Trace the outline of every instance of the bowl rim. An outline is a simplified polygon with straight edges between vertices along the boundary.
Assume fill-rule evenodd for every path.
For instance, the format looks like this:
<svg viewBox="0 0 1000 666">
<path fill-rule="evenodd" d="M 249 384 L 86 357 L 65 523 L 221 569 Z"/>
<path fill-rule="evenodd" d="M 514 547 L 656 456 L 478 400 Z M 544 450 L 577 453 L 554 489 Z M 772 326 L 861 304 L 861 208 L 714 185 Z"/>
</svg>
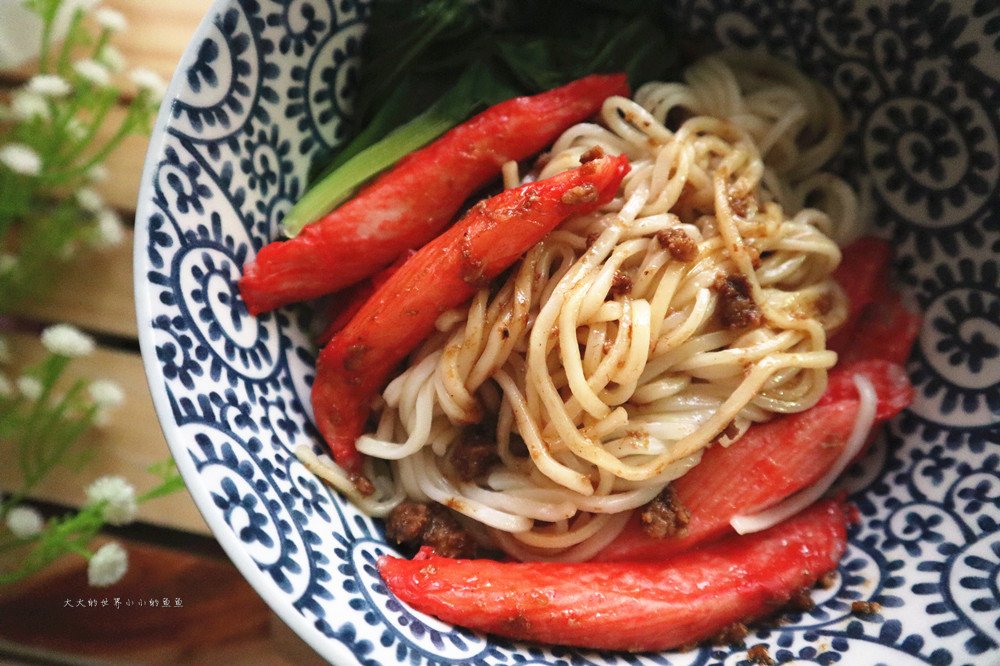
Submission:
<svg viewBox="0 0 1000 666">
<path fill-rule="evenodd" d="M 167 87 L 156 118 L 145 155 L 136 208 L 133 247 L 133 287 L 139 345 L 146 379 L 159 425 L 188 491 L 215 539 L 243 577 L 276 616 L 323 659 L 336 664 L 365 664 L 345 643 L 323 634 L 305 613 L 296 609 L 290 596 L 282 592 L 263 573 L 213 502 L 210 493 L 189 452 L 191 441 L 178 424 L 166 388 L 166 378 L 155 352 L 154 330 L 149 324 L 158 307 L 147 275 L 152 268 L 148 252 L 150 219 L 159 209 L 155 202 L 155 180 L 169 142 L 174 109 L 180 95 L 190 88 L 182 72 L 197 58 L 198 49 L 214 28 L 216 19 L 234 4 L 233 0 L 213 0 L 197 27 L 192 33 Z M 341 598 L 330 601 L 333 614 L 346 607 Z M 889 472 L 885 468 L 879 475 Z"/>
<path fill-rule="evenodd" d="M 273 612 L 323 659 L 338 664 L 361 663 L 355 654 L 339 641 L 327 638 L 275 588 L 270 585 L 221 514 L 208 498 L 208 493 L 193 493 L 191 486 L 202 482 L 188 453 L 188 441 L 177 425 L 165 388 L 165 377 L 156 358 L 152 327 L 141 325 L 150 320 L 154 307 L 146 276 L 150 267 L 146 249 L 148 242 L 148 223 L 154 211 L 154 180 L 163 154 L 175 100 L 188 84 L 180 74 L 186 64 L 195 60 L 201 43 L 213 29 L 215 18 L 231 5 L 232 0 L 213 0 L 188 42 L 178 61 L 159 108 L 145 155 L 136 209 L 133 243 L 133 286 L 139 345 L 146 379 L 159 425 L 187 490 L 215 539 L 243 577 Z"/>
</svg>

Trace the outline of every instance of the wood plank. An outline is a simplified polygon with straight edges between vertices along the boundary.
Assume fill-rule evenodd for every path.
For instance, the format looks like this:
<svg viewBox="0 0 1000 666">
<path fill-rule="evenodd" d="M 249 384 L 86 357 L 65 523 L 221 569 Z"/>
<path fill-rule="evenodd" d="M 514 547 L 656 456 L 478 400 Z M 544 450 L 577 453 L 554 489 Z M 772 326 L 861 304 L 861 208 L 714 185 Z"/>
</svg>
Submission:
<svg viewBox="0 0 1000 666">
<path fill-rule="evenodd" d="M 319 664 L 319 658 L 298 638 L 279 632 L 272 613 L 230 562 L 194 556 L 170 549 L 123 541 L 129 555 L 129 569 L 121 581 L 107 588 L 94 588 L 87 585 L 86 561 L 69 555 L 41 573 L 10 588 L 0 588 L 0 634 L 11 651 L 31 651 L 47 660 L 62 661 L 63 656 L 146 664 L 202 663 Z M 147 605 L 151 597 L 159 601 L 157 608 Z M 170 599 L 171 607 L 162 607 L 162 598 Z M 76 607 L 77 600 L 83 600 L 84 607 Z M 65 607 L 67 598 L 74 606 Z"/>
<path fill-rule="evenodd" d="M 127 136 L 108 157 L 104 164 L 108 177 L 102 182 L 94 184 L 95 188 L 108 205 L 128 215 L 135 211 L 145 156 L 148 145 L 148 136 L 141 134 Z M 126 113 L 125 106 L 119 106 L 108 113 L 106 122 L 99 131 L 92 146 L 99 147 L 117 130 Z M 9 102 L 15 88 L 0 85 L 0 102 Z"/>
<path fill-rule="evenodd" d="M 128 29 L 114 37 L 112 42 L 123 54 L 129 67 L 142 67 L 156 71 L 168 82 L 188 42 L 211 3 L 211 0 L 188 0 L 176 3 L 166 3 L 155 0 L 111 0 L 103 4 L 120 11 L 128 22 Z M 137 135 L 126 138 L 105 163 L 110 177 L 95 187 L 110 205 L 124 211 L 134 211 L 148 140 L 145 136 Z M 109 114 L 103 130 L 98 134 L 98 141 L 109 138 L 124 116 L 124 107 L 119 107 Z M 35 73 L 35 63 L 30 63 L 3 74 L 10 83 L 27 80 Z M 126 78 L 120 77 L 118 82 L 128 99 L 134 92 Z"/>
<path fill-rule="evenodd" d="M 21 304 L 14 311 L 22 317 L 45 322 L 67 322 L 92 330 L 135 339 L 137 335 L 132 276 L 132 252 L 133 232 L 129 228 L 121 245 L 105 251 L 89 251 L 58 269 L 62 277 L 46 297 Z"/>
<path fill-rule="evenodd" d="M 104 165 L 108 175 L 105 181 L 95 184 L 94 188 L 99 192 L 109 206 L 129 214 L 135 210 L 145 154 L 148 144 L 148 136 L 139 134 L 126 137 L 109 156 Z M 98 133 L 92 145 L 97 146 L 112 135 L 125 115 L 125 107 L 119 106 L 109 112 L 106 123 Z M 9 103 L 16 87 L 0 83 L 0 102 Z"/>
<path fill-rule="evenodd" d="M 137 200 L 145 158 L 149 140 L 148 136 L 141 134 L 127 136 L 108 157 L 104 164 L 108 177 L 102 182 L 96 183 L 94 187 L 102 196 L 108 205 L 130 215 L 136 210 Z M 95 145 L 101 145 L 116 131 L 125 115 L 125 108 L 120 106 L 108 114 L 108 120 L 98 132 Z"/>
<path fill-rule="evenodd" d="M 74 360 L 67 372 L 67 381 L 80 377 L 109 379 L 118 383 L 126 394 L 125 403 L 112 413 L 106 426 L 92 429 L 82 437 L 74 450 L 91 452 L 89 459 L 79 470 L 57 467 L 31 495 L 40 499 L 79 507 L 85 500 L 85 487 L 93 480 L 103 475 L 121 475 L 134 484 L 140 493 L 156 483 L 155 478 L 145 472 L 147 467 L 168 457 L 169 451 L 155 414 L 139 354 L 99 348 L 91 356 Z M 207 535 L 209 530 L 188 493 L 183 491 L 140 505 L 139 520 Z M 18 334 L 10 336 L 15 366 L 26 367 L 43 357 L 45 352 L 37 337 Z M 0 487 L 11 488 L 18 486 L 18 472 L 15 465 L 0 465 Z"/>
<path fill-rule="evenodd" d="M 211 4 L 211 0 L 189 0 L 165 3 L 158 0 L 109 0 L 102 4 L 121 12 L 128 22 L 128 29 L 114 37 L 112 42 L 122 53 L 129 67 L 141 67 L 153 70 L 169 81 L 188 42 Z M 96 187 L 111 206 L 124 211 L 134 211 L 147 144 L 146 136 L 133 136 L 125 139 L 116 151 L 110 156 L 105 165 L 110 177 Z M 4 72 L 4 78 L 11 82 L 25 81 L 35 73 L 35 63 L 28 63 L 14 70 Z M 107 138 L 124 115 L 123 108 L 111 113 L 100 138 Z M 118 81 L 127 97 L 134 93 L 129 82 L 123 78 Z"/>
<path fill-rule="evenodd" d="M 154 70 L 169 80 L 193 33 L 212 4 L 212 0 L 185 0 L 181 2 L 165 2 L 161 0 L 105 0 L 101 5 L 113 8 L 122 13 L 128 21 L 128 29 L 116 36 L 114 43 L 122 52 L 130 66 L 140 66 Z"/>
<path fill-rule="evenodd" d="M 101 5 L 117 10 L 124 15 L 128 23 L 127 29 L 113 37 L 111 42 L 124 56 L 129 67 L 143 67 L 156 71 L 168 81 L 193 33 L 212 4 L 212 0 L 185 0 L 181 2 L 164 2 L 160 0 L 106 0 Z M 36 71 L 35 62 L 30 62 L 3 72 L 4 78 L 15 81 L 29 79 Z"/>
</svg>

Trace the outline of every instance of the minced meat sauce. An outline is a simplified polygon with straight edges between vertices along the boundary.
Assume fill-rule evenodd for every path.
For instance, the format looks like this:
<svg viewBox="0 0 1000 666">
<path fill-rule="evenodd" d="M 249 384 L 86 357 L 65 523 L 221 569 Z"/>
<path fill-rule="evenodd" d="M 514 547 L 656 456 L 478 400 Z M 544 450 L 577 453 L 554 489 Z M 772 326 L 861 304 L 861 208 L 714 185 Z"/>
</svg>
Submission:
<svg viewBox="0 0 1000 666">
<path fill-rule="evenodd" d="M 713 286 L 719 296 L 718 312 L 723 325 L 728 328 L 743 328 L 760 326 L 763 321 L 763 314 L 753 299 L 751 286 L 748 279 L 743 274 L 736 273 L 728 275 L 720 275 L 716 280 Z"/>
<path fill-rule="evenodd" d="M 482 428 L 475 427 L 466 429 L 458 443 L 452 449 L 450 453 L 451 464 L 459 478 L 464 481 L 471 481 L 483 475 L 492 467 L 500 462 L 495 439 Z"/>
<path fill-rule="evenodd" d="M 668 250 L 674 260 L 686 263 L 693 261 L 698 255 L 698 246 L 692 237 L 680 228 L 673 227 L 657 232 L 656 237 L 661 246 Z"/>
<path fill-rule="evenodd" d="M 640 514 L 640 520 L 643 531 L 649 536 L 655 538 L 663 538 L 684 535 L 690 518 L 690 513 L 681 503 L 672 488 L 668 485 L 661 493 L 644 507 Z"/>
<path fill-rule="evenodd" d="M 442 505 L 411 502 L 402 502 L 391 511 L 386 521 L 386 538 L 396 544 L 413 547 L 429 546 L 438 556 L 454 558 L 469 558 L 477 555 L 477 544 L 470 534 L 461 527 L 455 517 Z"/>
</svg>

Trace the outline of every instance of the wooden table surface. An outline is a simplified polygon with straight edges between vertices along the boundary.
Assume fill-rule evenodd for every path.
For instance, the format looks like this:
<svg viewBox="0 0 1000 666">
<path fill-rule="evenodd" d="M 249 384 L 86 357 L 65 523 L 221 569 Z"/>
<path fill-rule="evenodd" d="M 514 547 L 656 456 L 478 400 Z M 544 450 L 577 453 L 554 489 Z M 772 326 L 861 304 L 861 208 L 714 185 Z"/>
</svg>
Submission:
<svg viewBox="0 0 1000 666">
<path fill-rule="evenodd" d="M 182 492 L 141 505 L 138 523 L 107 533 L 127 544 L 131 569 L 120 583 L 107 589 L 87 588 L 84 560 L 69 556 L 44 574 L 15 587 L 0 588 L 0 663 L 215 663 L 304 664 L 321 662 L 318 657 L 274 616 L 221 552 L 187 492 Z M 94 355 L 73 363 L 74 370 L 91 378 L 108 378 L 123 386 L 127 399 L 105 428 L 93 430 L 80 445 L 95 453 L 81 470 L 57 470 L 34 494 L 31 501 L 52 513 L 81 504 L 86 484 L 104 474 L 121 474 L 142 489 L 153 481 L 142 470 L 170 455 L 154 412 L 139 353 L 132 287 L 132 233 L 130 229 L 125 243 L 110 252 L 86 255 L 67 266 L 52 298 L 24 305 L 14 314 L 20 324 L 35 330 L 54 322 L 70 322 L 95 336 L 100 344 Z M 130 65 L 151 68 L 168 80 L 187 42 L 209 6 L 211 0 L 107 0 L 103 4 L 124 13 L 129 27 L 114 40 Z M 110 175 L 98 188 L 107 201 L 132 223 L 147 140 L 135 136 L 125 141 L 106 163 Z M 43 352 L 36 334 L 12 335 L 14 364 L 26 365 Z M 16 87 L 32 73 L 29 66 L 0 73 L 0 95 Z M 180 599 L 181 607 L 138 607 L 139 598 Z M 0 465 L 0 489 L 10 487 L 16 470 Z M 134 604 L 115 608 L 115 599 Z"/>
</svg>

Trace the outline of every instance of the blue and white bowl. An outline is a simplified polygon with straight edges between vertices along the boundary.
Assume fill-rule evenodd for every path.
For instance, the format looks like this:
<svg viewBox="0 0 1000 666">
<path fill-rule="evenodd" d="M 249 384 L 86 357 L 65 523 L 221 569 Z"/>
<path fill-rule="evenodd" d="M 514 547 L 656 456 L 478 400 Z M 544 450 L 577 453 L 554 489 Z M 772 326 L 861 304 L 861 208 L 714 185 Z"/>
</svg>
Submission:
<svg viewBox="0 0 1000 666">
<path fill-rule="evenodd" d="M 168 91 L 147 157 L 137 218 L 135 277 L 142 353 L 159 418 L 189 490 L 224 549 L 266 602 L 321 655 L 336 664 L 747 664 L 745 648 L 705 647 L 686 653 L 627 655 L 517 644 L 457 629 L 409 610 L 388 593 L 373 567 L 377 556 L 388 551 L 381 527 L 324 486 L 289 453 L 297 444 L 318 442 L 309 403 L 314 351 L 306 335 L 305 315 L 288 309 L 257 318 L 249 316 L 235 288 L 243 265 L 278 232 L 282 216 L 302 193 L 312 160 L 337 143 L 359 75 L 359 54 L 370 4 L 359 0 L 218 0 L 194 36 Z M 818 607 L 749 636 L 748 644 L 765 643 L 778 661 L 822 665 L 995 664 L 1000 662 L 1000 151 L 1000 3 L 993 0 L 970 2 L 842 0 L 836 2 L 687 0 L 675 8 L 685 31 L 741 48 L 761 48 L 795 62 L 839 95 L 854 130 L 839 161 L 842 173 L 869 173 L 877 205 L 879 233 L 894 240 L 897 272 L 904 292 L 925 311 L 924 327 L 907 368 L 918 390 L 914 405 L 891 424 L 870 458 L 850 479 L 863 521 L 854 532 L 835 587 L 813 593 Z M 854 600 L 873 600 L 883 608 L 876 616 L 855 616 L 849 608 Z"/>
</svg>

